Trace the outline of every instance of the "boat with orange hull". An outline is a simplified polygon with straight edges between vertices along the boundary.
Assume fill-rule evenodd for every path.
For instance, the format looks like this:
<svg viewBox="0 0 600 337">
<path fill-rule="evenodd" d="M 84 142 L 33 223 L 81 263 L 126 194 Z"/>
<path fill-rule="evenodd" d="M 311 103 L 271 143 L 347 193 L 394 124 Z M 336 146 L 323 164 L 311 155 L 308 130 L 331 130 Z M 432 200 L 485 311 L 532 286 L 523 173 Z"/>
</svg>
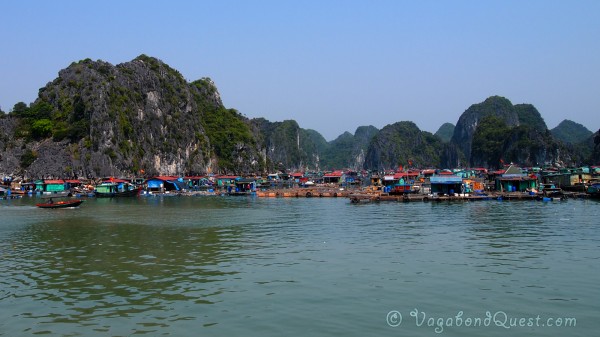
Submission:
<svg viewBox="0 0 600 337">
<path fill-rule="evenodd" d="M 50 198 L 47 202 L 43 203 L 35 204 L 39 208 L 62 208 L 77 207 L 82 204 L 84 200 L 77 199 L 73 200 L 57 201 L 56 202 L 51 199 Z"/>
</svg>

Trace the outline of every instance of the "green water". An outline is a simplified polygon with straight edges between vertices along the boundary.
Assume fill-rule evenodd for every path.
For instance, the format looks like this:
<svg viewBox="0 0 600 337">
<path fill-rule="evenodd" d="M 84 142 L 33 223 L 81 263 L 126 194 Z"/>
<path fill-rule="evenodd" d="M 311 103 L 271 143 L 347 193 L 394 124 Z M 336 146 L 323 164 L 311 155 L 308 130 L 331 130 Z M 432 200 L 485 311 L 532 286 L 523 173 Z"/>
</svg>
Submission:
<svg viewBox="0 0 600 337">
<path fill-rule="evenodd" d="M 144 197 L 137 199 L 89 199 L 79 209 L 43 210 L 33 206 L 39 199 L 0 201 L 0 336 L 16 336 L 344 336 L 596 336 L 600 330 L 600 203 L 591 199 L 547 203 L 524 201 L 509 202 L 487 201 L 468 203 L 390 203 L 352 204 L 346 199 L 268 199 L 237 197 Z M 495 319 L 486 321 L 486 311 Z"/>
</svg>

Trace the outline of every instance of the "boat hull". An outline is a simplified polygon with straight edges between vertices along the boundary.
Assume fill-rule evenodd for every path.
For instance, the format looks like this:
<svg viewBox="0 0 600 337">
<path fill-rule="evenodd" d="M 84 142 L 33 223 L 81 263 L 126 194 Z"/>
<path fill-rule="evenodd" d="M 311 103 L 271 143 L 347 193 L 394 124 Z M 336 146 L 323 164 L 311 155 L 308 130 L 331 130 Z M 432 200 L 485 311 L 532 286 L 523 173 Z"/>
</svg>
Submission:
<svg viewBox="0 0 600 337">
<path fill-rule="evenodd" d="M 77 207 L 83 203 L 83 200 L 76 200 L 62 201 L 54 202 L 40 203 L 35 205 L 39 208 L 49 209 L 66 208 L 73 207 Z"/>
<path fill-rule="evenodd" d="M 587 194 L 592 198 L 600 198 L 600 184 L 592 184 L 594 185 L 590 185 L 587 190 Z"/>
</svg>

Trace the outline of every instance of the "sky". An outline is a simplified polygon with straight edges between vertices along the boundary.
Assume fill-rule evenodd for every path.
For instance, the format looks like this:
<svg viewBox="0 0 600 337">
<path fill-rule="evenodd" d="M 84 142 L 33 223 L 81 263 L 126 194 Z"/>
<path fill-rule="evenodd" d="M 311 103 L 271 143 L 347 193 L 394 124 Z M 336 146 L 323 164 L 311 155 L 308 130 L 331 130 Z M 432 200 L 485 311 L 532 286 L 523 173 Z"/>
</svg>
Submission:
<svg viewBox="0 0 600 337">
<path fill-rule="evenodd" d="M 403 1 L 311 1 L 152 1 L 124 0 L 82 1 L 66 0 L 56 1 L 6 0 L 0 6 L 0 107 L 8 113 L 17 102 L 31 103 L 35 100 L 39 89 L 57 77 L 59 71 L 73 62 L 88 58 L 117 64 L 130 61 L 141 54 L 156 57 L 177 70 L 189 81 L 208 76 L 215 82 L 226 107 L 235 109 L 249 118 L 263 117 L 271 121 L 296 120 L 301 127 L 318 131 L 329 141 L 346 131 L 353 133 L 359 125 L 373 125 L 379 128 L 400 121 L 414 121 L 421 130 L 434 132 L 445 122 L 455 123 L 468 107 L 494 95 L 506 97 L 514 104 L 532 103 L 543 116 L 550 129 L 569 118 L 595 132 L 600 126 L 600 1 L 517 1 L 505 0 Z"/>
</svg>

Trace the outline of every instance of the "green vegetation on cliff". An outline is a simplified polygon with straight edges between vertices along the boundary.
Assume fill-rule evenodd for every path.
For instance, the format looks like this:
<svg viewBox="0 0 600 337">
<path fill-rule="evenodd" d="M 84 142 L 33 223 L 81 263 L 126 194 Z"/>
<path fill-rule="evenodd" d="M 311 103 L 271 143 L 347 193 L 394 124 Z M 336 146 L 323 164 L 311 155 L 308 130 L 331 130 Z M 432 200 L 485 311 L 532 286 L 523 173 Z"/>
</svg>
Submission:
<svg viewBox="0 0 600 337">
<path fill-rule="evenodd" d="M 570 163 L 572 159 L 564 148 L 554 140 L 549 130 L 545 129 L 540 130 L 534 126 L 528 125 L 510 126 L 501 118 L 494 116 L 487 116 L 480 120 L 474 135 L 471 157 L 471 164 L 477 166 L 484 166 L 494 168 L 502 167 L 503 163 L 513 162 L 528 166 L 537 166 L 552 163 L 558 161 L 566 161 Z M 559 157 L 560 153 L 564 153 L 563 157 Z"/>
<path fill-rule="evenodd" d="M 538 130 L 542 131 L 547 129 L 547 125 L 539 112 L 533 105 L 529 104 L 514 104 L 514 109 L 517 114 L 519 122 L 519 125 L 525 125 Z"/>
<path fill-rule="evenodd" d="M 501 167 L 501 160 L 504 154 L 503 149 L 505 140 L 509 134 L 510 128 L 502 119 L 493 115 L 488 115 L 480 120 L 473 137 L 472 156 L 478 159 L 474 163 L 475 166 L 483 165 L 489 167 Z"/>
<path fill-rule="evenodd" d="M 350 168 L 355 170 L 362 169 L 366 153 L 371 142 L 374 137 L 379 131 L 375 126 L 361 126 L 356 129 L 355 133 L 345 132 L 337 138 L 329 143 L 327 149 L 324 153 L 322 161 L 322 168 L 329 170 L 344 168 Z"/>
<path fill-rule="evenodd" d="M 443 123 L 445 124 L 441 125 L 434 135 L 438 137 L 444 142 L 449 142 L 451 139 L 453 135 L 455 127 L 453 124 L 449 123 Z"/>
<path fill-rule="evenodd" d="M 588 138 L 593 135 L 593 132 L 589 130 L 584 126 L 578 123 L 574 122 L 570 120 L 563 120 L 559 125 L 551 130 L 552 135 L 557 139 L 562 141 L 566 143 L 574 144 L 579 143 L 584 141 Z"/>
<path fill-rule="evenodd" d="M 365 169 L 381 171 L 386 170 L 395 169 L 399 166 L 430 167 L 439 167 L 440 163 L 440 157 L 443 146 L 442 142 L 439 138 L 428 132 L 422 131 L 412 122 L 404 121 L 385 126 L 373 139 L 366 154 L 364 166 Z"/>
<path fill-rule="evenodd" d="M 554 141 L 538 111 L 530 104 L 513 104 L 504 97 L 493 96 L 468 108 L 461 116 L 455 127 L 446 122 L 435 135 L 421 131 L 413 122 L 397 122 L 379 130 L 372 126 L 358 127 L 354 134 L 347 132 L 329 143 L 316 131 L 301 128 L 296 121 L 271 122 L 261 118 L 250 120 L 235 110 L 224 107 L 215 84 L 207 77 L 188 83 L 179 72 L 156 58 L 141 55 L 131 61 L 116 65 L 88 59 L 73 63 L 59 72 L 58 77 L 39 90 L 37 99 L 29 105 L 22 102 L 15 104 L 10 114 L 0 113 L 0 171 L 7 173 L 25 173 L 32 177 L 51 176 L 63 177 L 68 176 L 91 177 L 129 175 L 232 173 L 236 174 L 263 173 L 278 170 L 385 169 L 396 169 L 399 165 L 420 167 L 435 166 L 450 167 L 477 164 L 495 166 L 500 159 L 533 165 L 557 161 L 566 163 L 592 161 L 598 149 L 591 136 L 568 140 L 564 137 L 579 133 L 573 128 L 557 127 L 556 133 L 565 141 L 578 143 L 564 146 Z"/>
</svg>

